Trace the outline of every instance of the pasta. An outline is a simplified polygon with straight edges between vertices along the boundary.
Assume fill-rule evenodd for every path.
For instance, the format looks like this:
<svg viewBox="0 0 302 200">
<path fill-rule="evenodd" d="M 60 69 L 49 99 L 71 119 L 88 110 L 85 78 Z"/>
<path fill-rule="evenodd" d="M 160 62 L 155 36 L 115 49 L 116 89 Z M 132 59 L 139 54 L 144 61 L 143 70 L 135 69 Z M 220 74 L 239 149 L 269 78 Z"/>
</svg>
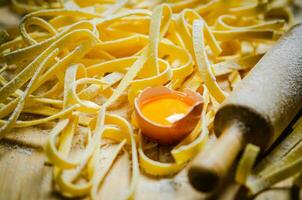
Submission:
<svg viewBox="0 0 302 200">
<path fill-rule="evenodd" d="M 51 131 L 45 150 L 45 154 L 53 165 L 54 180 L 61 194 L 68 196 L 89 196 L 96 200 L 99 186 L 121 151 L 126 148 L 131 153 L 132 173 L 131 182 L 125 199 L 130 199 L 134 197 L 140 169 L 151 175 L 162 176 L 178 173 L 204 146 L 211 132 L 214 115 L 219 105 L 236 85 L 257 62 L 270 47 L 292 24 L 292 16 L 286 0 L 255 0 L 233 1 L 215 0 L 202 2 L 194 0 L 176 1 L 106 0 L 102 1 L 88 0 L 83 1 L 73 0 L 45 10 L 32 6 L 23 7 L 17 0 L 12 3 L 22 13 L 30 13 L 23 18 L 20 24 L 20 36 L 0 45 L 0 58 L 3 65 L 0 72 L 0 110 L 1 122 L 0 137 L 3 138 L 15 128 L 35 126 L 50 122 L 57 122 Z M 149 144 L 141 133 L 132 114 L 134 99 L 146 88 L 160 85 L 179 91 L 187 89 L 201 93 L 204 99 L 202 115 L 201 119 L 193 131 L 177 145 L 171 148 L 170 162 L 152 159 L 145 151 Z M 117 147 L 102 173 L 98 172 L 98 156 L 103 144 L 109 141 L 117 143 Z M 80 129 L 84 131 L 80 133 L 86 144 L 75 160 L 69 156 L 73 150 L 73 142 Z M 31 114 L 36 117 L 31 120 L 22 120 L 22 115 Z M 125 106 L 127 110 L 120 114 L 113 112 Z M 66 171 L 74 170 L 72 177 L 65 176 Z M 86 182 L 80 184 L 80 179 Z"/>
</svg>

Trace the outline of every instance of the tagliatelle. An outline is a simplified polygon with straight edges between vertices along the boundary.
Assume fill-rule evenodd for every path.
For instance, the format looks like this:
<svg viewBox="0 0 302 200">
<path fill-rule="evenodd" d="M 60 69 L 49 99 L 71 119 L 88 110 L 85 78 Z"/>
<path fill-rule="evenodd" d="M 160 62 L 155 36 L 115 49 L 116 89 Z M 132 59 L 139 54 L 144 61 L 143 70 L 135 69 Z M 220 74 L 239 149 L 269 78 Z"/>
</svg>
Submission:
<svg viewBox="0 0 302 200">
<path fill-rule="evenodd" d="M 290 25 L 292 17 L 283 3 L 272 1 L 259 1 L 255 0 L 237 1 L 212 0 L 205 3 L 196 0 L 170 1 L 165 5 L 160 1 L 144 0 L 146 1 L 107 0 L 102 2 L 91 0 L 80 1 L 72 0 L 65 2 L 64 7 L 61 1 L 50 5 L 27 6 L 20 1 L 14 0 L 13 7 L 21 13 L 30 13 L 23 18 L 20 24 L 20 35 L 10 41 L 3 43 L 7 38 L 6 32 L 0 31 L 0 86 L 0 138 L 5 137 L 14 128 L 29 127 L 56 121 L 45 147 L 45 154 L 53 165 L 53 176 L 56 187 L 62 195 L 70 197 L 87 196 L 97 200 L 99 188 L 107 174 L 123 149 L 131 151 L 131 181 L 124 198 L 129 199 L 134 197 L 139 175 L 139 169 L 153 176 L 164 176 L 178 173 L 198 153 L 202 150 L 207 141 L 209 135 L 213 130 L 213 120 L 216 111 L 227 95 Z M 178 144 L 170 148 L 166 161 L 150 156 L 150 143 L 140 131 L 133 116 L 133 107 L 136 97 L 147 87 L 163 86 L 180 91 L 187 89 L 203 94 L 204 101 L 201 119 L 193 131 Z M 99 156 L 104 144 L 115 146 L 114 150 L 105 163 L 99 163 Z M 84 142 L 80 148 L 74 147 L 74 142 L 79 134 Z M 158 151 L 162 146 L 151 146 L 151 151 Z M 28 115 L 31 119 L 25 120 Z M 103 168 L 99 170 L 101 164 Z"/>
<path fill-rule="evenodd" d="M 248 144 L 245 149 L 243 153 L 243 155 L 239 162 L 238 166 L 236 170 L 236 175 L 235 179 L 238 183 L 243 184 L 245 184 L 247 179 L 250 174 L 252 170 L 252 168 L 255 163 L 257 157 L 260 151 L 260 149 L 259 147 L 252 144 Z"/>
<path fill-rule="evenodd" d="M 204 38 L 204 29 L 206 29 L 203 21 L 199 20 L 195 20 L 193 26 L 193 37 L 194 51 L 196 59 L 196 63 L 198 67 L 198 70 L 201 76 L 202 80 L 204 80 L 206 86 L 209 90 L 212 96 L 220 103 L 225 99 L 225 95 L 218 85 L 212 72 L 210 64 L 206 54 Z"/>
<path fill-rule="evenodd" d="M 28 3 L 27 1 L 12 0 L 12 7 L 14 11 L 19 13 L 22 14 L 23 14 L 39 10 L 44 9 L 52 8 L 56 8 L 63 7 L 63 1 L 59 0 L 61 1 L 48 2 L 38 1 L 40 2 L 36 4 L 38 5 L 33 5 L 32 3 Z"/>
</svg>

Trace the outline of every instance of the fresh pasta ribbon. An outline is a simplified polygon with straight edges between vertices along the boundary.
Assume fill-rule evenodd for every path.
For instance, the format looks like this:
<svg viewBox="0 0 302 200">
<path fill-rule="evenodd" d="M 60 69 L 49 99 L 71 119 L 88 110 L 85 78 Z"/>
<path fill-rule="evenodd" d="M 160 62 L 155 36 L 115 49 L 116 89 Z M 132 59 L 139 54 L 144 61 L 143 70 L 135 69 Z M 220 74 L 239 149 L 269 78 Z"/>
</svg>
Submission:
<svg viewBox="0 0 302 200">
<path fill-rule="evenodd" d="M 245 149 L 241 159 L 240 160 L 238 166 L 236 170 L 236 175 L 235 179 L 238 183 L 243 184 L 245 184 L 247 180 L 247 179 L 251 172 L 254 164 L 255 164 L 256 159 L 260 151 L 260 149 L 259 147 L 252 144 L 248 144 Z"/>
<path fill-rule="evenodd" d="M 24 14 L 39 10 L 44 9 L 59 8 L 64 6 L 63 3 L 64 2 L 60 0 L 52 2 L 46 2 L 40 1 L 28 3 L 27 1 L 23 2 L 25 1 L 15 0 L 13 0 L 11 1 L 12 5 L 12 9 L 16 12 L 22 14 Z"/>
<path fill-rule="evenodd" d="M 220 88 L 218 84 L 215 79 L 215 76 L 213 75 L 211 67 L 205 51 L 204 32 L 205 26 L 203 21 L 201 20 L 195 20 L 193 26 L 193 37 L 194 51 L 198 68 L 198 70 L 206 86 L 213 97 L 220 103 L 224 100 L 226 95 L 225 94 Z"/>
</svg>

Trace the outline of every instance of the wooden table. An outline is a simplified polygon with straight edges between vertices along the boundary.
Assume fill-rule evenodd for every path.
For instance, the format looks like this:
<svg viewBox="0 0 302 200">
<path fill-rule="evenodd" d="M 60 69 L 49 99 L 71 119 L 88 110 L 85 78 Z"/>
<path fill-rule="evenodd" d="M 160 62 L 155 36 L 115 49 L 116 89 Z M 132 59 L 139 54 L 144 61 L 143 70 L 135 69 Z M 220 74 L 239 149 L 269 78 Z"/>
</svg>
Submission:
<svg viewBox="0 0 302 200">
<path fill-rule="evenodd" d="M 45 156 L 43 152 L 43 145 L 46 141 L 48 131 L 38 128 L 26 128 L 13 131 L 10 135 L 0 142 L 0 200 L 25 200 L 64 199 L 53 191 L 52 178 L 52 167 L 47 164 Z M 178 200 L 189 199 L 187 200 L 218 199 L 224 200 L 229 199 L 243 199 L 244 193 L 236 183 L 229 183 L 224 191 L 221 191 L 219 196 L 211 197 L 197 192 L 192 189 L 188 182 L 186 174 L 186 169 L 174 177 L 162 178 L 155 178 L 149 177 L 142 172 L 140 178 L 136 194 L 136 199 L 153 200 L 170 200 L 168 199 Z M 129 186 L 130 169 L 129 168 L 130 165 L 127 153 L 124 152 L 117 160 L 104 182 L 100 190 L 100 199 L 113 200 L 120 199 Z M 287 180 L 260 194 L 252 199 L 261 200 L 272 199 L 276 200 L 291 199 L 299 199 L 299 190 L 291 187 L 291 181 Z M 111 148 L 105 148 L 101 153 L 104 158 L 107 156 Z M 209 146 L 216 139 L 212 135 Z M 302 195 L 300 195 L 300 199 L 302 199 Z"/>
</svg>

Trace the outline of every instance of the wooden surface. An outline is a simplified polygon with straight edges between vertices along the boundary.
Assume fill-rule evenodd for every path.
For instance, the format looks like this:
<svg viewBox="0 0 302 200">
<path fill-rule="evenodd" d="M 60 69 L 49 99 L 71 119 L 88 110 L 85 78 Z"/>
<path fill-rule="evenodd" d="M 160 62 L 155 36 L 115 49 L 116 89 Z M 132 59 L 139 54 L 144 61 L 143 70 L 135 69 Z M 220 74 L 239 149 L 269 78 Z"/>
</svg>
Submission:
<svg viewBox="0 0 302 200">
<path fill-rule="evenodd" d="M 43 145 L 45 142 L 48 134 L 48 130 L 44 128 L 27 128 L 13 131 L 10 135 L 0 142 L 0 200 L 41 200 L 48 199 L 52 200 L 65 199 L 53 190 L 52 177 L 52 167 L 47 164 L 46 159 L 43 153 Z M 149 177 L 142 172 L 140 178 L 136 194 L 136 199 L 141 200 L 178 200 L 189 199 L 187 200 L 218 199 L 224 200 L 231 199 L 246 199 L 245 193 L 240 190 L 239 186 L 233 183 L 229 183 L 224 191 L 220 192 L 218 196 L 212 197 L 197 192 L 192 189 L 188 182 L 186 174 L 186 168 L 180 173 L 174 177 L 162 178 L 158 179 Z M 128 156 L 125 152 L 119 156 L 112 169 L 106 178 L 99 192 L 99 199 L 113 200 L 117 200 L 122 198 L 129 185 L 128 183 L 130 176 L 130 165 Z M 261 200 L 272 199 L 276 200 L 291 199 L 299 199 L 299 190 L 294 190 L 290 186 L 290 179 L 258 195 L 251 199 Z M 106 162 L 106 158 L 114 146 L 111 146 L 103 149 L 100 156 L 103 158 L 102 162 Z M 209 146 L 215 141 L 215 137 L 211 136 Z"/>
<path fill-rule="evenodd" d="M 45 156 L 43 152 L 43 146 L 47 138 L 49 131 L 49 127 L 41 127 L 37 128 L 26 128 L 15 130 L 4 139 L 0 141 L 0 200 L 52 200 L 65 199 L 54 190 L 52 182 L 52 167 L 47 164 Z M 174 177 L 162 178 L 153 178 L 146 176 L 142 171 L 140 178 L 136 194 L 136 200 L 181 200 L 185 199 L 189 200 L 216 199 L 226 200 L 230 199 L 247 199 L 244 190 L 234 183 L 229 183 L 218 195 L 218 191 L 214 196 L 209 196 L 197 192 L 189 185 L 186 174 L 186 169 Z M 104 182 L 99 193 L 99 199 L 113 200 L 117 200 L 122 198 L 129 185 L 128 184 L 130 176 L 130 166 L 128 154 L 125 152 L 119 156 Z M 276 200 L 291 199 L 295 200 L 302 199 L 299 189 L 291 187 L 291 181 L 287 180 L 262 193 L 250 199 L 263 200 L 267 200 L 272 199 Z M 0 18 L 0 27 L 11 28 L 18 22 L 18 17 L 11 14 L 7 8 L 0 8 L 0 16 L 5 16 Z M 102 162 L 106 162 L 106 157 L 114 146 L 110 146 L 103 149 L 101 153 L 103 158 Z M 210 140 L 210 145 L 216 140 L 213 135 Z"/>
</svg>

